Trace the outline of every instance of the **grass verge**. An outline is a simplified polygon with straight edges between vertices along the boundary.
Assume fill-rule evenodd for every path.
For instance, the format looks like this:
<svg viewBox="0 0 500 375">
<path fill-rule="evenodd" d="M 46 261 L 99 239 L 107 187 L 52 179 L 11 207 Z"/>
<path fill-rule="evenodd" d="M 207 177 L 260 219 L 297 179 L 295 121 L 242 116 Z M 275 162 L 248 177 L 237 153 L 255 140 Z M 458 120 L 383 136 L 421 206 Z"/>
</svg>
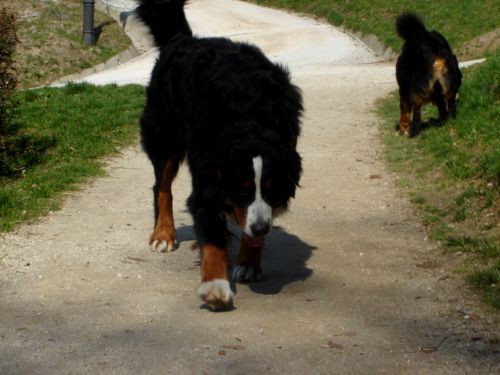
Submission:
<svg viewBox="0 0 500 375">
<path fill-rule="evenodd" d="M 122 147 L 137 141 L 139 115 L 144 103 L 144 88 L 136 85 L 121 87 L 113 85 L 97 87 L 86 84 L 71 84 L 61 88 L 48 88 L 21 91 L 16 94 L 16 98 L 19 102 L 18 119 L 22 124 L 24 132 L 50 137 L 55 140 L 55 144 L 40 163 L 25 171 L 21 178 L 0 180 L 0 231 L 10 230 L 18 223 L 44 215 L 60 206 L 63 197 L 62 192 L 76 190 L 79 184 L 91 177 L 103 174 L 103 164 L 101 157 L 115 153 Z"/>
<path fill-rule="evenodd" d="M 348 0 L 250 0 L 255 3 L 310 14 L 325 19 L 333 25 L 341 26 L 364 33 L 376 35 L 385 45 L 389 46 L 395 51 L 399 51 L 402 43 L 395 31 L 395 18 L 404 11 L 414 11 L 422 17 L 428 28 L 438 30 L 446 36 L 452 47 L 456 50 L 472 39 L 489 31 L 495 30 L 499 25 L 498 15 L 500 11 L 498 0 L 469 1 L 465 0 L 418 0 L 414 1 L 404 0 L 358 0 L 354 1 Z M 483 56 L 467 56 L 470 58 Z"/>
<path fill-rule="evenodd" d="M 63 76 L 75 73 L 103 62 L 128 48 L 132 43 L 114 20 L 105 14 L 95 10 L 95 26 L 99 34 L 99 38 L 96 46 L 88 46 L 82 42 L 82 0 L 60 0 L 56 1 L 40 0 L 12 0 L 0 4 L 16 14 L 17 20 L 17 33 L 20 41 L 17 46 L 17 51 L 15 57 L 19 84 L 21 88 L 32 87 L 50 83 Z"/>
<path fill-rule="evenodd" d="M 416 204 L 433 238 L 440 241 L 451 252 L 467 255 L 462 271 L 473 284 L 484 291 L 486 300 L 496 308 L 500 308 L 500 88 L 500 50 L 490 55 L 486 63 L 466 70 L 463 85 L 460 91 L 457 119 L 450 120 L 443 126 L 429 127 L 414 140 L 394 135 L 399 113 L 399 103 L 396 94 L 380 101 L 378 108 L 383 119 L 382 134 L 390 167 L 399 174 L 401 186 L 410 194 L 412 202 Z M 435 107 L 428 104 L 423 115 L 424 120 L 438 117 Z"/>
</svg>

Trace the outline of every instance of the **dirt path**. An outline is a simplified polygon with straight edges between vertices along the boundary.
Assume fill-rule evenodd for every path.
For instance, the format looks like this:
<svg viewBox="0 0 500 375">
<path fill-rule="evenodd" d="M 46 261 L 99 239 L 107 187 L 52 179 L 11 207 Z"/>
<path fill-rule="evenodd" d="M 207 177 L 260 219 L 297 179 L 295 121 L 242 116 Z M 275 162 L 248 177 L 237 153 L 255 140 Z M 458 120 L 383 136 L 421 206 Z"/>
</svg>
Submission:
<svg viewBox="0 0 500 375">
<path fill-rule="evenodd" d="M 199 280 L 198 253 L 189 249 L 194 239 L 190 219 L 184 204 L 191 183 L 185 167 L 174 184 L 175 210 L 181 249 L 168 255 L 151 253 L 146 243 L 152 227 L 151 197 L 152 169 L 139 149 L 124 150 L 123 156 L 110 162 L 108 177 L 97 180 L 82 192 L 69 198 L 63 209 L 32 225 L 23 226 L 0 240 L 0 374 L 261 374 L 305 374 L 356 373 L 425 374 L 494 373 L 500 370 L 498 346 L 488 340 L 498 326 L 485 315 L 465 291 L 458 275 L 448 271 L 435 243 L 427 240 L 425 231 L 411 212 L 409 204 L 394 187 L 394 177 L 387 172 L 380 158 L 376 119 L 371 112 L 375 100 L 394 88 L 393 67 L 385 63 L 339 65 L 322 61 L 318 64 L 292 65 L 295 82 L 303 89 L 307 109 L 300 146 L 304 161 L 303 183 L 289 214 L 281 219 L 270 237 L 264 258 L 265 280 L 252 285 L 236 285 L 236 310 L 224 313 L 211 313 L 201 308 L 194 292 Z M 267 22 L 261 23 L 259 37 L 263 35 Z"/>
</svg>

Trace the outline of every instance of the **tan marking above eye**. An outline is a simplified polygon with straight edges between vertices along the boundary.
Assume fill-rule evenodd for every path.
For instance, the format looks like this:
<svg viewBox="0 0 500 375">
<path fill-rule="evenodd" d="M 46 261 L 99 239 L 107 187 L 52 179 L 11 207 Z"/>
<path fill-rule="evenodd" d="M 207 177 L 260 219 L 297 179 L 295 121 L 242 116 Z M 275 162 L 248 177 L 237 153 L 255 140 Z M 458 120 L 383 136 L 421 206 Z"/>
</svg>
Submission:
<svg viewBox="0 0 500 375">
<path fill-rule="evenodd" d="M 247 189 L 250 189 L 252 186 L 252 182 L 248 180 L 247 180 L 243 182 L 243 187 Z"/>
<path fill-rule="evenodd" d="M 272 181 L 269 177 L 264 183 L 264 188 L 269 189 L 271 189 L 273 184 L 272 185 Z"/>
</svg>

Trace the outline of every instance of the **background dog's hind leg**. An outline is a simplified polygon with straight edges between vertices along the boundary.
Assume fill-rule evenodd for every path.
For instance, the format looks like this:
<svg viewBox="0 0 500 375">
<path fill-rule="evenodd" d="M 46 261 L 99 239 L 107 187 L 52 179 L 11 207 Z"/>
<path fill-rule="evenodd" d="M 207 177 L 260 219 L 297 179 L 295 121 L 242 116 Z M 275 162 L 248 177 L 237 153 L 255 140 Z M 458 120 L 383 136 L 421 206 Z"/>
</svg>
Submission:
<svg viewBox="0 0 500 375">
<path fill-rule="evenodd" d="M 438 99 L 437 99 L 435 103 L 437 106 L 439 115 L 439 119 L 443 122 L 447 120 L 448 114 L 447 106 L 445 102 L 445 97 L 444 99 L 443 95 L 440 95 Z"/>
<path fill-rule="evenodd" d="M 417 100 L 413 105 L 413 118 L 410 125 L 410 129 L 409 136 L 413 137 L 417 136 L 420 132 L 421 128 L 421 109 L 423 105 L 423 101 L 419 100 Z"/>
<path fill-rule="evenodd" d="M 173 215 L 173 206 L 172 183 L 177 174 L 182 157 L 174 155 L 164 161 L 162 160 L 153 162 L 155 172 L 156 182 L 153 188 L 154 196 L 155 218 L 155 225 L 154 230 L 150 238 L 150 245 L 153 251 L 168 252 L 175 250 L 178 245 L 176 241 L 176 233 Z"/>
<path fill-rule="evenodd" d="M 399 134 L 402 135 L 408 134 L 409 125 L 410 125 L 411 106 L 410 101 L 406 99 L 400 98 L 400 117 L 399 130 Z"/>
<path fill-rule="evenodd" d="M 453 118 L 456 118 L 456 94 L 448 92 L 448 93 L 445 94 L 445 99 L 447 111 L 447 114 Z"/>
</svg>

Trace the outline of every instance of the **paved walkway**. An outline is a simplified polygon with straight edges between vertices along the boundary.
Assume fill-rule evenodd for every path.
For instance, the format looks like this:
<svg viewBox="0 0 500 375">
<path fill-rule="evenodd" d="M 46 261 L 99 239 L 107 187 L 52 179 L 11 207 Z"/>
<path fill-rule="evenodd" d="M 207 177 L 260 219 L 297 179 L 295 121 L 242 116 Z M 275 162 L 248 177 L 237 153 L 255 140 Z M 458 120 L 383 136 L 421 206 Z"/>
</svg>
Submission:
<svg viewBox="0 0 500 375">
<path fill-rule="evenodd" d="M 304 163 L 304 175 L 290 212 L 278 221 L 268 239 L 263 266 L 265 279 L 258 283 L 236 285 L 235 311 L 214 314 L 202 309 L 194 293 L 200 279 L 197 252 L 190 250 L 194 239 L 191 220 L 184 205 L 190 189 L 190 178 L 184 166 L 174 184 L 174 206 L 180 249 L 172 254 L 151 253 L 147 242 L 152 226 L 151 188 L 153 181 L 151 165 L 138 148 L 125 149 L 122 156 L 109 162 L 109 176 L 98 179 L 80 193 L 71 195 L 62 209 L 33 224 L 23 226 L 0 240 L 0 374 L 436 374 L 487 374 L 500 372 L 498 344 L 490 341 L 499 325 L 484 311 L 450 267 L 455 259 L 441 256 L 437 245 L 427 239 L 427 234 L 401 192 L 394 188 L 395 178 L 381 161 L 374 101 L 395 88 L 393 65 L 382 63 L 361 44 L 333 28 L 307 19 L 230 0 L 192 0 L 187 12 L 196 32 L 203 35 L 224 35 L 256 42 L 275 60 L 290 64 L 294 81 L 303 89 L 306 109 L 299 146 Z M 111 72 L 87 78 L 90 82 L 147 83 L 155 51 Z"/>
<path fill-rule="evenodd" d="M 309 19 L 295 16 L 275 10 L 257 7 L 244 2 L 228 0 L 200 0 L 189 2 L 186 8 L 187 17 L 195 34 L 201 36 L 217 36 L 228 37 L 234 40 L 250 42 L 259 46 L 271 60 L 286 64 L 295 75 L 328 69 L 335 65 L 345 65 L 380 62 L 382 59 L 378 57 L 356 38 L 345 34 L 332 26 Z M 98 85 L 111 83 L 124 84 L 136 83 L 145 85 L 149 81 L 150 73 L 158 54 L 157 50 L 143 47 L 152 45 L 150 41 L 145 41 L 147 32 L 142 24 L 134 19 L 130 12 L 135 8 L 133 0 L 98 0 L 103 4 L 123 13 L 127 32 L 135 36 L 133 40 L 137 47 L 147 50 L 144 54 L 115 68 L 86 77 L 82 80 Z"/>
</svg>

